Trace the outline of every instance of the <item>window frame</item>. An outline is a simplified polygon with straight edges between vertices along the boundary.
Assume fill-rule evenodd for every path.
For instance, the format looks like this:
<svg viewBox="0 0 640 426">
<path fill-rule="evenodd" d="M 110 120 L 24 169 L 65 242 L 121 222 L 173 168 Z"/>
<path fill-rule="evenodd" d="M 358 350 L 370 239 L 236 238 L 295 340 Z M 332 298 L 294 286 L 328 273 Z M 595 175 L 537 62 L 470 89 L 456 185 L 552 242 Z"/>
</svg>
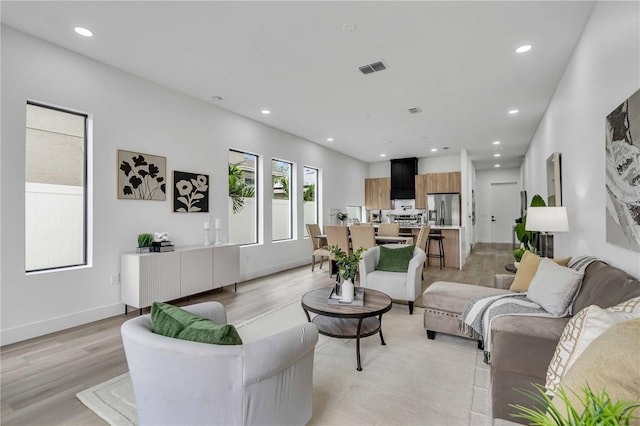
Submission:
<svg viewBox="0 0 640 426">
<path fill-rule="evenodd" d="M 279 158 L 273 157 L 271 161 L 272 162 L 271 175 L 271 191 L 272 209 L 271 213 L 272 219 L 271 242 L 277 242 L 290 241 L 295 239 L 295 232 L 294 207 L 296 182 L 295 181 L 295 163 L 291 161 L 285 160 Z M 288 180 L 288 197 L 287 201 L 289 202 L 289 229 L 288 238 L 274 239 L 273 221 L 273 201 L 275 200 L 274 195 L 273 180 L 274 164 L 275 162 L 284 163 L 290 165 Z"/>
<path fill-rule="evenodd" d="M 255 212 L 255 239 L 253 242 L 241 243 L 233 243 L 242 246 L 260 245 L 262 241 L 261 237 L 260 218 L 262 214 L 262 211 L 260 199 L 260 183 L 262 179 L 259 174 L 261 170 L 261 156 L 255 153 L 238 149 L 230 148 L 229 147 L 228 152 L 234 152 L 243 155 L 255 156 L 255 168 L 253 181 L 254 197 L 256 201 Z M 231 215 L 229 218 L 229 231 L 231 227 Z M 227 164 L 230 164 L 229 157 L 228 153 L 227 160 Z M 228 184 L 227 186 L 227 192 L 228 190 Z"/>
<path fill-rule="evenodd" d="M 83 130 L 84 134 L 83 141 L 83 211 L 83 242 L 82 246 L 83 254 L 83 262 L 79 263 L 35 269 L 27 269 L 27 258 L 26 221 L 25 222 L 25 261 L 24 268 L 27 275 L 82 268 L 91 266 L 89 246 L 89 200 L 91 197 L 91 188 L 89 188 L 89 158 L 91 151 L 90 142 L 90 114 L 78 111 L 31 100 L 27 100 L 25 106 L 29 105 L 52 110 L 68 114 L 79 116 L 84 118 L 84 123 Z M 27 158 L 25 153 L 25 195 L 26 193 L 26 164 Z M 26 123 L 26 111 L 25 114 L 25 150 L 26 152 L 26 132 L 27 128 Z M 26 219 L 26 203 L 24 215 Z"/>
<path fill-rule="evenodd" d="M 320 170 L 319 168 L 307 165 L 303 165 L 303 183 L 302 187 L 303 197 L 303 221 L 305 224 L 307 223 L 306 219 L 304 215 L 304 189 L 305 191 L 304 182 L 305 170 L 308 169 L 315 171 L 315 209 L 316 222 L 320 227 L 322 229 L 321 217 L 320 212 L 320 182 Z M 304 239 L 309 237 L 306 230 L 306 225 L 303 232 Z"/>
</svg>

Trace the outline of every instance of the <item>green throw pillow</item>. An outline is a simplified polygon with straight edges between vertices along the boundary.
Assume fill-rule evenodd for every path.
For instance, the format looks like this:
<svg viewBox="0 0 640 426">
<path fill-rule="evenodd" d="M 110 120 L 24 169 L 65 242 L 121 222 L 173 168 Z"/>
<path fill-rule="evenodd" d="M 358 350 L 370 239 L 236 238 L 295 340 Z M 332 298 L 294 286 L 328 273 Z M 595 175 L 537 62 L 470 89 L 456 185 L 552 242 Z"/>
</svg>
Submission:
<svg viewBox="0 0 640 426">
<path fill-rule="evenodd" d="M 409 263 L 413 256 L 415 246 L 410 245 L 400 248 L 388 248 L 380 245 L 380 253 L 377 270 L 393 272 L 407 272 Z"/>
<path fill-rule="evenodd" d="M 195 342 L 225 345 L 241 345 L 242 341 L 234 326 L 229 324 L 218 324 L 208 319 L 204 318 L 172 305 L 159 302 L 153 302 L 151 309 L 151 314 L 152 328 L 153 332 L 161 335 Z"/>
</svg>

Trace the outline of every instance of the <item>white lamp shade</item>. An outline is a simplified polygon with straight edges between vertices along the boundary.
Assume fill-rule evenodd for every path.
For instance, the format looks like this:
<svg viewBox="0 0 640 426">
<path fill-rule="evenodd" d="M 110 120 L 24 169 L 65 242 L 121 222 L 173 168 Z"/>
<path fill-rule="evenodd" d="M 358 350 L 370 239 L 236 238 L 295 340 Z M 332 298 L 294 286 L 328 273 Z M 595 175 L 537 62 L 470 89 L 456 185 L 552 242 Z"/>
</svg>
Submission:
<svg viewBox="0 0 640 426">
<path fill-rule="evenodd" d="M 565 232 L 569 231 L 567 212 L 565 207 L 529 207 L 526 219 L 526 230 L 532 231 L 549 232 Z"/>
</svg>

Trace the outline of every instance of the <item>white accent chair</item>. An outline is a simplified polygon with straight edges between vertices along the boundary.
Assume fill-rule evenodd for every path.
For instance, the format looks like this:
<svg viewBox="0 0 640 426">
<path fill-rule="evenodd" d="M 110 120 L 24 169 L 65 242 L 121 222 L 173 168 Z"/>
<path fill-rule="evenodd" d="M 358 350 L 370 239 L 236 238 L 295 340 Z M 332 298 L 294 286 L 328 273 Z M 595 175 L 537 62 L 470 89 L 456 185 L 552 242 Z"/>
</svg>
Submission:
<svg viewBox="0 0 640 426">
<path fill-rule="evenodd" d="M 378 271 L 377 267 L 380 255 L 380 245 L 369 249 L 363 253 L 359 266 L 360 278 L 360 286 L 380 291 L 388 295 L 393 299 L 407 301 L 409 306 L 409 314 L 413 313 L 414 300 L 421 294 L 422 274 L 423 265 L 426 260 L 426 256 L 424 251 L 418 247 L 414 248 L 413 256 L 409 263 L 407 273 L 399 272 Z M 405 247 L 407 245 L 399 244 L 388 244 L 383 246 L 394 249 Z"/>
<path fill-rule="evenodd" d="M 315 325 L 306 323 L 254 342 L 236 346 L 216 345 L 181 340 L 156 334 L 151 331 L 151 318 L 149 314 L 133 318 L 122 325 L 121 332 L 137 405 L 139 425 L 301 425 L 308 422 L 312 414 L 312 398 L 314 349 L 318 339 L 318 332 Z M 227 323 L 225 307 L 217 302 L 206 302 L 182 308 L 218 323 Z"/>
</svg>

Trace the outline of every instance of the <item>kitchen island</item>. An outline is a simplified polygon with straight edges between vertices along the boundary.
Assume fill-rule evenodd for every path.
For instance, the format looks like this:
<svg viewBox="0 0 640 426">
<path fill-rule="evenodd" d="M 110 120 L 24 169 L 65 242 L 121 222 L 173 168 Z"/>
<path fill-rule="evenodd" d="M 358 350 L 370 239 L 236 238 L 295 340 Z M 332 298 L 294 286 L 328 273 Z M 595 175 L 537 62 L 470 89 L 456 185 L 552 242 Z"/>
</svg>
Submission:
<svg viewBox="0 0 640 426">
<path fill-rule="evenodd" d="M 443 226 L 431 225 L 432 230 L 440 229 L 443 237 L 443 243 L 445 259 L 445 267 L 461 269 L 466 258 L 463 249 L 464 228 L 460 226 Z M 400 233 L 403 234 L 409 232 L 416 238 L 421 227 L 420 225 L 415 225 L 407 226 L 401 225 Z M 429 254 L 438 254 L 438 243 L 434 241 L 429 248 Z M 439 259 L 428 257 L 428 266 L 432 266 L 439 267 Z"/>
<path fill-rule="evenodd" d="M 443 243 L 445 258 L 445 267 L 461 269 L 464 265 L 466 258 L 463 248 L 465 235 L 464 227 L 458 226 L 444 226 L 432 225 L 431 230 L 437 229 L 441 230 L 443 237 Z M 422 225 L 404 225 L 400 224 L 400 236 L 413 236 L 415 242 Z M 438 254 L 438 249 L 437 242 L 433 242 L 429 248 L 429 254 Z M 428 258 L 429 266 L 439 267 L 439 259 L 435 258 Z"/>
</svg>

